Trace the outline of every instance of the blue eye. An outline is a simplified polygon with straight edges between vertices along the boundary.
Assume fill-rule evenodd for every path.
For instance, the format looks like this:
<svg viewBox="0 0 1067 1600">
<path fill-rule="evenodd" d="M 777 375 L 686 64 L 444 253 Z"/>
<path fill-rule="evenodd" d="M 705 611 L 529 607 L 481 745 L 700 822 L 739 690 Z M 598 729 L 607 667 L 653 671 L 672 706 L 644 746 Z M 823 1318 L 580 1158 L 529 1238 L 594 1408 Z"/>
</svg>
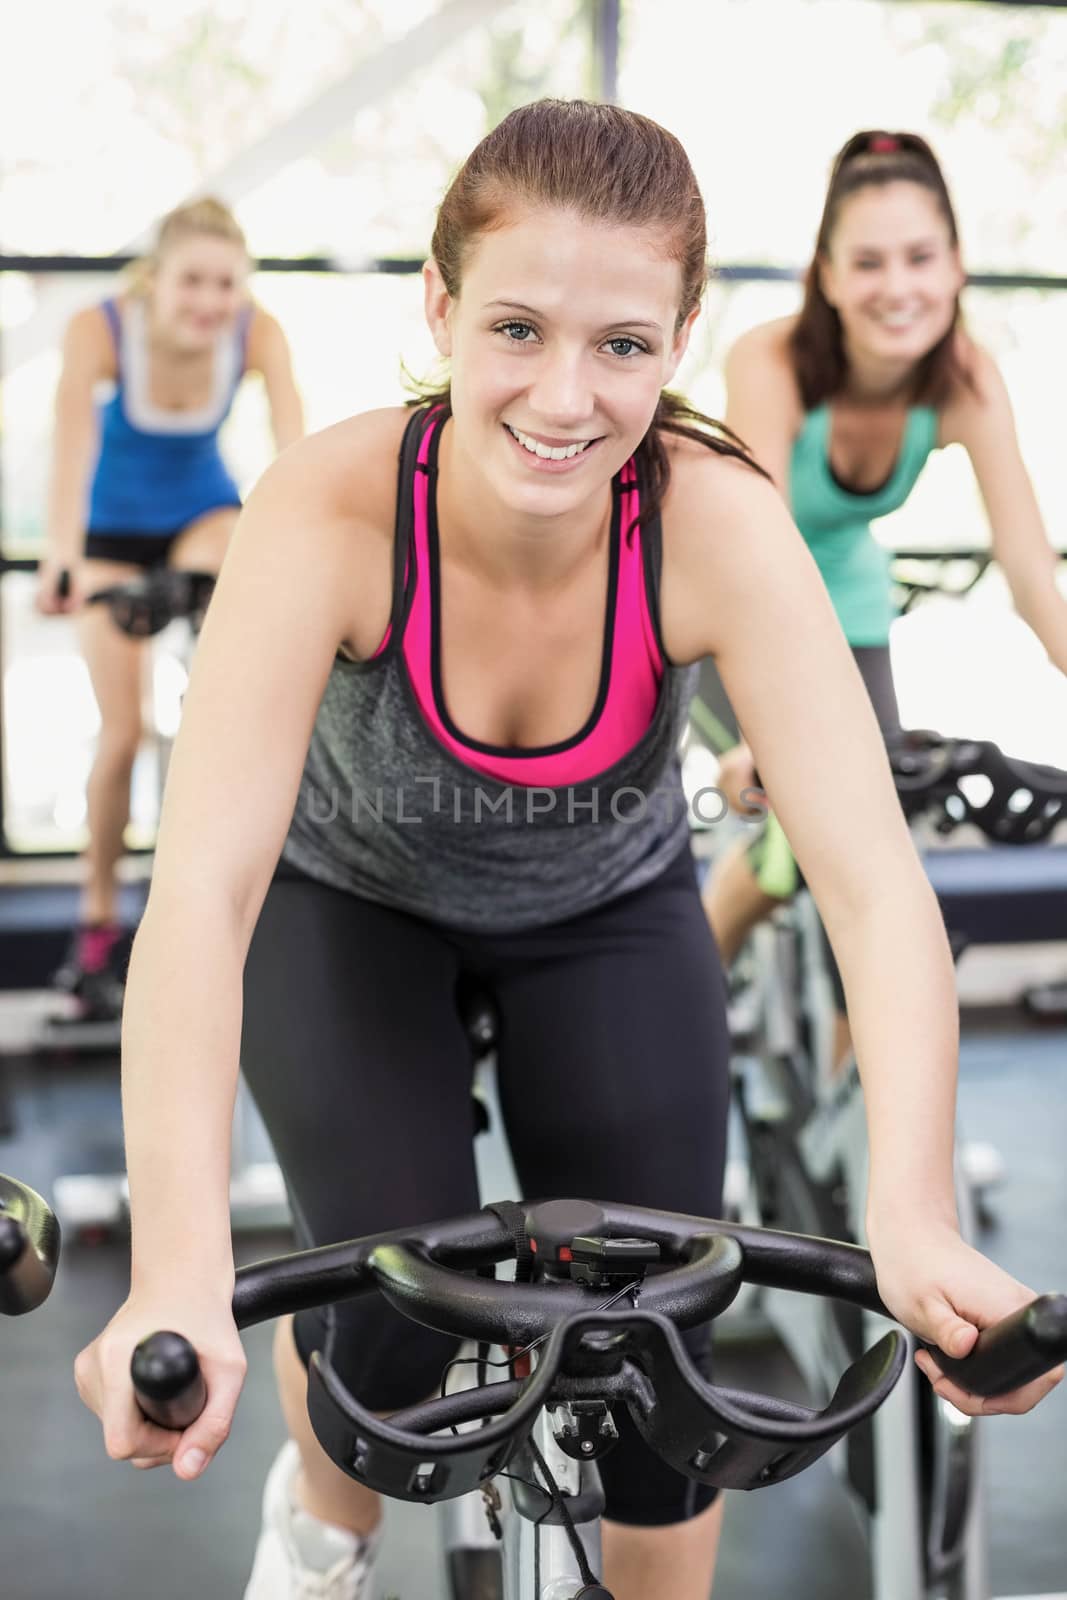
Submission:
<svg viewBox="0 0 1067 1600">
<path fill-rule="evenodd" d="M 492 331 L 502 334 L 511 342 L 522 344 L 532 342 L 527 338 L 522 336 L 528 334 L 533 335 L 535 331 L 530 324 L 517 321 L 511 321 L 497 327 Z"/>
<path fill-rule="evenodd" d="M 628 336 L 619 336 L 608 341 L 608 346 L 614 355 L 622 359 L 630 359 L 634 354 L 647 353 L 647 348 L 634 339 Z M 620 346 L 628 348 L 619 349 Z"/>
</svg>

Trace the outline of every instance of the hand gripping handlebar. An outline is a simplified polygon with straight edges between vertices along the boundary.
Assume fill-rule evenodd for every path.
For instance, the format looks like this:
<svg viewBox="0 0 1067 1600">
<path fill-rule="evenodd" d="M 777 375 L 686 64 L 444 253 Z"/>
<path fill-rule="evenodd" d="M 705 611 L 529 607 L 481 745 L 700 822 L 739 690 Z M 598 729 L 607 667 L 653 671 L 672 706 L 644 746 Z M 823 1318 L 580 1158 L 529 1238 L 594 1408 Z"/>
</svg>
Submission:
<svg viewBox="0 0 1067 1600">
<path fill-rule="evenodd" d="M 376 1290 L 412 1319 L 449 1333 L 521 1347 L 545 1340 L 531 1374 L 421 1403 L 385 1420 L 369 1412 L 345 1388 L 331 1362 L 330 1346 L 313 1356 L 309 1374 L 309 1410 L 316 1433 L 333 1460 L 349 1475 L 390 1496 L 428 1503 L 466 1493 L 499 1472 L 527 1439 L 539 1409 L 624 1403 L 649 1445 L 678 1471 L 707 1484 L 748 1489 L 780 1481 L 808 1466 L 886 1399 L 906 1360 L 906 1338 L 892 1330 L 844 1373 L 830 1402 L 821 1410 L 709 1383 L 696 1368 L 677 1330 L 710 1319 L 728 1307 L 742 1281 L 840 1298 L 884 1315 L 869 1254 L 856 1246 L 627 1206 L 551 1201 L 527 1207 L 524 1230 L 540 1265 L 540 1281 L 505 1283 L 476 1274 L 516 1254 L 516 1238 L 492 1210 L 418 1229 L 401 1230 L 259 1264 L 239 1272 L 233 1308 L 239 1325 Z M 1067 1356 L 1067 1296 L 1046 1296 L 982 1335 L 972 1355 L 960 1362 L 936 1354 L 943 1368 L 974 1393 L 1001 1393 L 1045 1372 Z M 134 1361 L 135 1384 L 145 1413 L 171 1426 L 188 1426 L 204 1401 L 189 1388 L 200 1377 L 192 1352 L 182 1339 L 161 1354 L 158 1335 L 140 1345 Z M 610 1438 L 587 1431 L 581 1446 L 593 1460 L 610 1446 Z M 149 1359 L 156 1363 L 154 1397 L 138 1385 L 138 1369 Z M 645 1277 L 632 1264 L 642 1253 L 662 1266 Z M 613 1258 L 612 1241 L 620 1246 L 621 1266 L 588 1267 Z M 461 1433 L 441 1432 L 477 1420 L 483 1425 Z M 169 1386 L 166 1368 L 178 1356 Z"/>
</svg>

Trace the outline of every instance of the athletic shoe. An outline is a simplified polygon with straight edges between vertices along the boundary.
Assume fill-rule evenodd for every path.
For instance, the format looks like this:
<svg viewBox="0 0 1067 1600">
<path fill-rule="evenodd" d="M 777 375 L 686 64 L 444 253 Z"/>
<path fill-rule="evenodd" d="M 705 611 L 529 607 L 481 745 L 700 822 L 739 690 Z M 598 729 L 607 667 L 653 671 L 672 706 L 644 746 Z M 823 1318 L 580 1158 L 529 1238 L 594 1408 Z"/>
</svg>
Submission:
<svg viewBox="0 0 1067 1600">
<path fill-rule="evenodd" d="M 128 942 L 121 927 L 117 924 L 83 926 L 75 930 L 63 962 L 52 977 L 52 986 L 71 995 L 81 1003 L 82 1020 L 111 1020 L 120 1017 Z"/>
<path fill-rule="evenodd" d="M 244 1600 L 370 1600 L 374 1561 L 381 1537 L 376 1533 L 365 1539 L 341 1527 L 320 1520 L 296 1505 L 294 1486 L 301 1462 L 296 1444 L 290 1440 L 282 1447 L 268 1475 L 264 1491 L 262 1527 Z"/>
</svg>

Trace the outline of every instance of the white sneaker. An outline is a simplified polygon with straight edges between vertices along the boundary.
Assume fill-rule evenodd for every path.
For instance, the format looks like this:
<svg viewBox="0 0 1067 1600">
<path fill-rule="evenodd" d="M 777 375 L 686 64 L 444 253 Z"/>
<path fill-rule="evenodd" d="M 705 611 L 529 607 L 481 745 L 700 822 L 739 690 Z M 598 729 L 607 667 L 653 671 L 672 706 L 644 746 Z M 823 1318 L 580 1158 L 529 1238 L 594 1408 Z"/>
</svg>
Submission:
<svg viewBox="0 0 1067 1600">
<path fill-rule="evenodd" d="M 244 1600 L 369 1600 L 372 1571 L 380 1539 L 377 1533 L 364 1539 L 341 1527 L 320 1520 L 296 1505 L 293 1489 L 300 1462 L 297 1446 L 291 1439 L 282 1447 L 267 1477 L 263 1498 L 263 1523 Z"/>
</svg>

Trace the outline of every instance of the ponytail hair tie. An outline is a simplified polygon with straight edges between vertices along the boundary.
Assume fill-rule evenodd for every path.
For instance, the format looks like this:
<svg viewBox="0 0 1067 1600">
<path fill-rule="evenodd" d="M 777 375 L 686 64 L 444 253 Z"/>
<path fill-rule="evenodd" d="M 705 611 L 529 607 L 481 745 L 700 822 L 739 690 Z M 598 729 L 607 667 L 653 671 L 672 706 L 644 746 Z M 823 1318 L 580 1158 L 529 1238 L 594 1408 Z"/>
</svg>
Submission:
<svg viewBox="0 0 1067 1600">
<path fill-rule="evenodd" d="M 900 140 L 894 135 L 884 134 L 873 137 L 868 145 L 869 153 L 897 153 L 901 148 Z"/>
</svg>

